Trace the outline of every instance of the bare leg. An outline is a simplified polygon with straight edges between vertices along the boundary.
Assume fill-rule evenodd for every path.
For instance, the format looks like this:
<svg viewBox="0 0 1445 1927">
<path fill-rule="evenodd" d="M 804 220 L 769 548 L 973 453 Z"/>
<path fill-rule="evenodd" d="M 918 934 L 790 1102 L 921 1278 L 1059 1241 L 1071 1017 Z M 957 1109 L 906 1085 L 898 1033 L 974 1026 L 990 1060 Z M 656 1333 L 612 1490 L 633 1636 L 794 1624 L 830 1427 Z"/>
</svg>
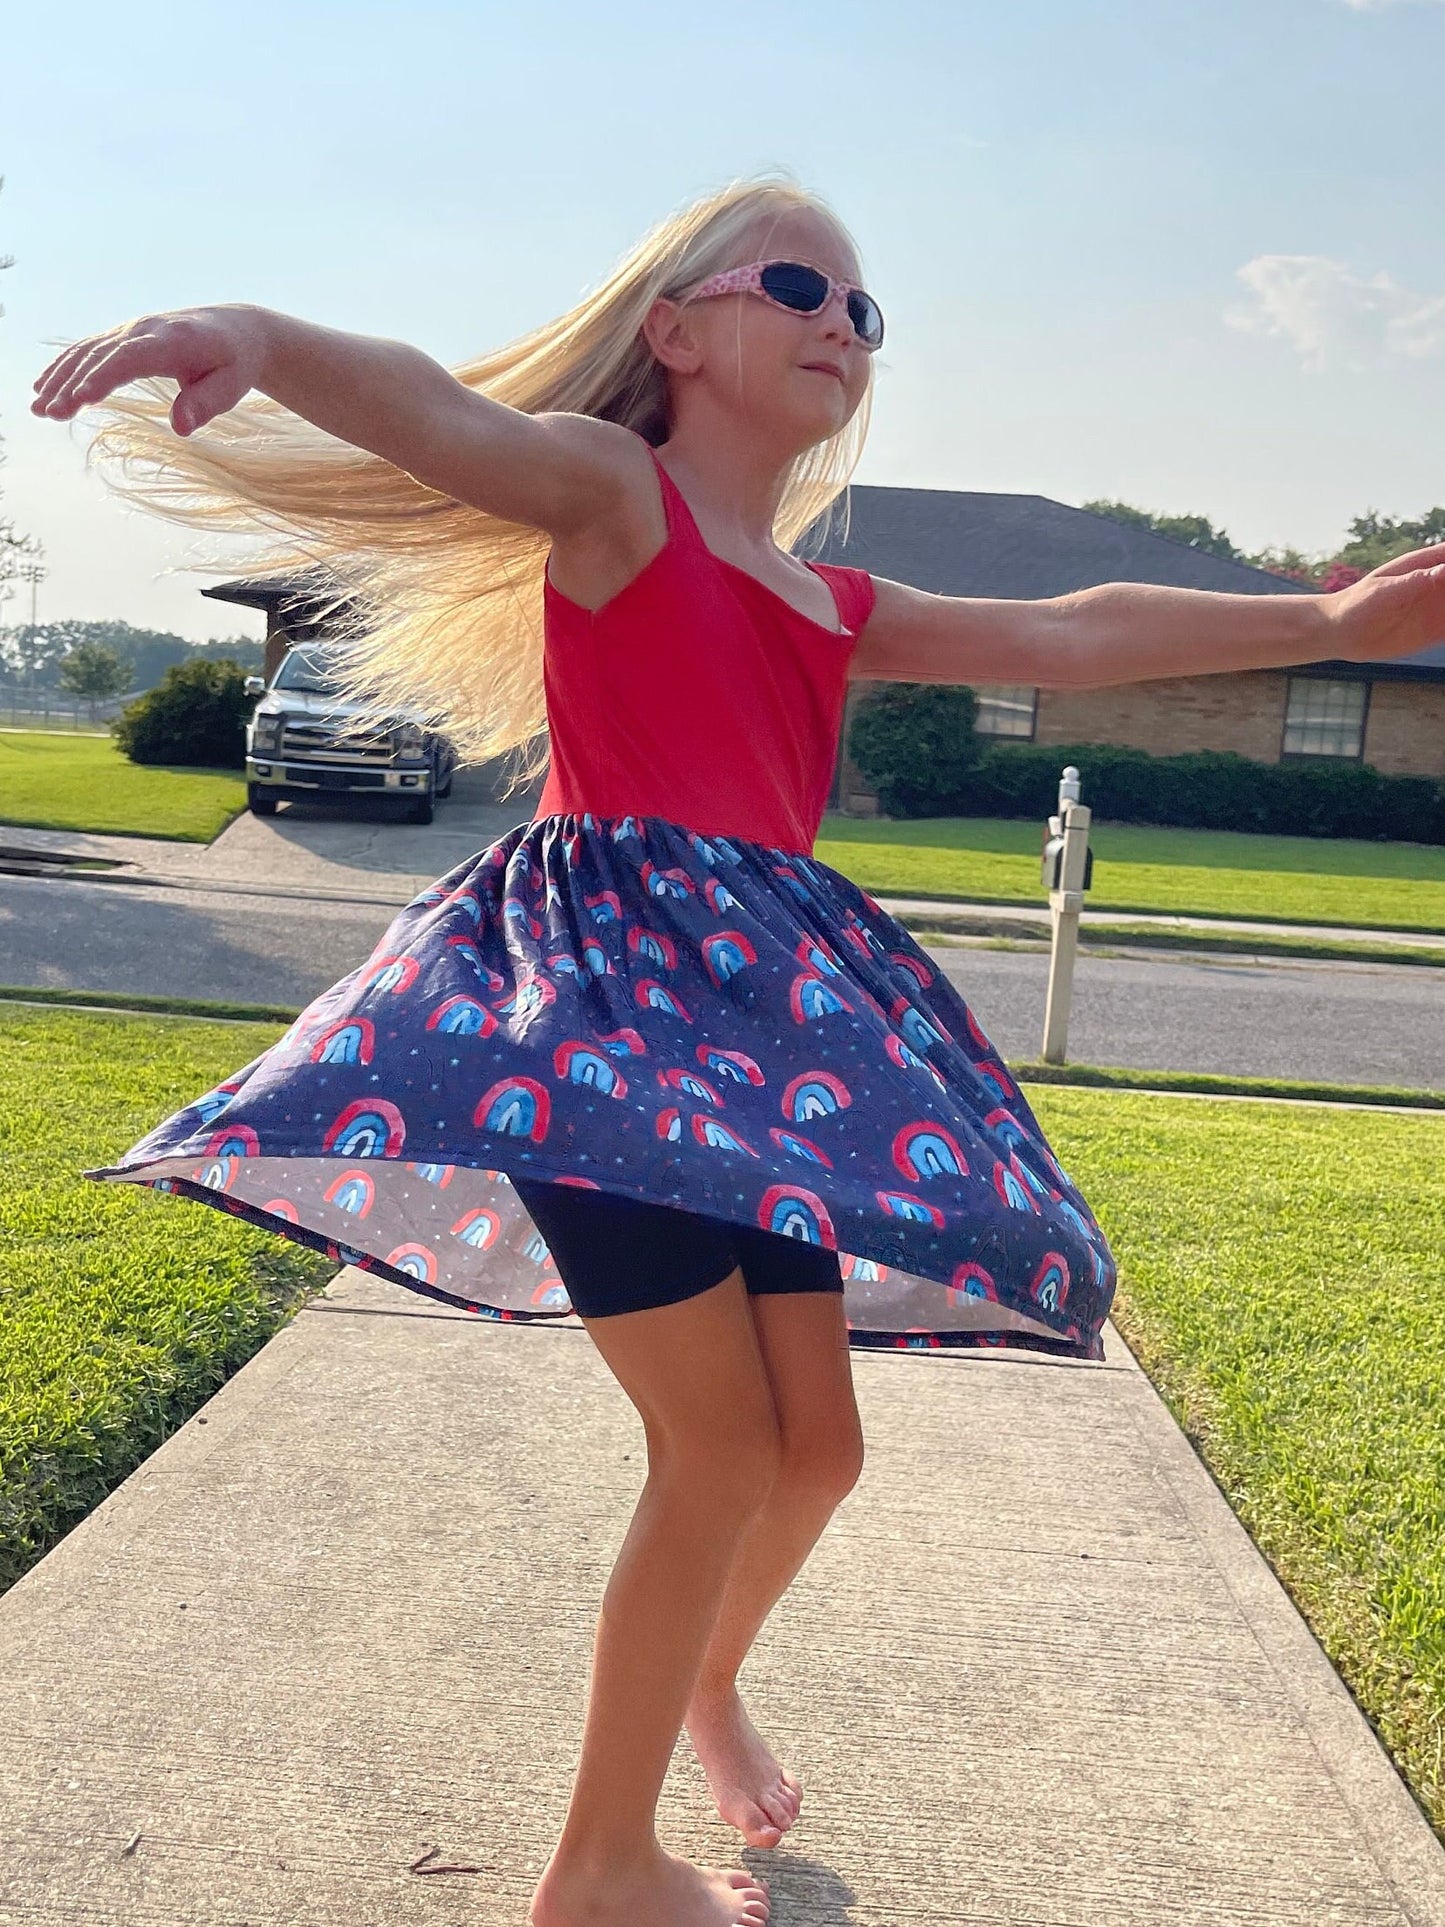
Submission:
<svg viewBox="0 0 1445 1927">
<path fill-rule="evenodd" d="M 750 1298 L 779 1422 L 782 1455 L 779 1473 L 764 1505 L 748 1526 L 736 1555 L 685 1719 L 689 1738 L 705 1770 L 720 1815 L 755 1846 L 773 1847 L 798 1818 L 801 1784 L 780 1765 L 750 1720 L 736 1688 L 736 1674 L 773 1606 L 800 1569 L 837 1505 L 860 1477 L 864 1444 L 853 1391 L 842 1301 L 834 1294 L 791 1293 Z"/>
<path fill-rule="evenodd" d="M 739 1541 L 777 1473 L 779 1431 L 740 1269 L 714 1288 L 678 1304 L 586 1321 L 589 1333 L 644 1420 L 649 1456 L 648 1477 L 604 1595 L 598 1623 L 580 1759 L 564 1830 L 532 1899 L 532 1927 L 631 1927 L 666 1922 L 668 1927 L 755 1927 L 769 1918 L 766 1891 L 746 1871 L 696 1867 L 664 1850 L 655 1834 L 655 1806 Z"/>
</svg>

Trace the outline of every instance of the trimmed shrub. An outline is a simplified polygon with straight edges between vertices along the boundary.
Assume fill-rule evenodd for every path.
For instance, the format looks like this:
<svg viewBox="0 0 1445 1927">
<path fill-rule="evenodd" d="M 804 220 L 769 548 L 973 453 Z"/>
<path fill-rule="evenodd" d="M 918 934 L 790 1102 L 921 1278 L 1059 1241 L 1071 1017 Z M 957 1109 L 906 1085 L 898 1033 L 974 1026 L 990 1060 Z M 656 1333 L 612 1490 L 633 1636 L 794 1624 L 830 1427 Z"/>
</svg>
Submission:
<svg viewBox="0 0 1445 1927">
<path fill-rule="evenodd" d="M 847 744 L 853 759 L 878 794 L 881 810 L 895 817 L 916 817 L 955 813 L 947 800 L 965 787 L 983 746 L 973 732 L 978 700 L 973 689 L 958 685 L 893 683 L 878 684 L 856 709 Z"/>
<path fill-rule="evenodd" d="M 1060 772 L 1071 763 L 1080 771 L 1081 791 L 1096 820 L 1245 831 L 1250 833 L 1445 844 L 1445 783 L 1431 777 L 1385 775 L 1370 765 L 1325 759 L 1263 764 L 1231 751 L 1202 751 L 1162 758 L 1128 746 L 1081 744 L 1038 745 L 985 740 L 962 772 L 947 757 L 930 773 L 930 737 L 896 714 L 887 732 L 874 728 L 867 738 L 868 764 L 854 745 L 869 704 L 859 708 L 848 747 L 879 795 L 880 809 L 894 817 L 945 815 L 1045 819 L 1056 809 Z"/>
<path fill-rule="evenodd" d="M 232 661 L 199 659 L 172 666 L 154 688 L 127 705 L 112 725 L 112 732 L 125 756 L 139 764 L 242 768 L 245 762 L 244 729 L 256 699 L 243 691 L 246 671 Z"/>
</svg>

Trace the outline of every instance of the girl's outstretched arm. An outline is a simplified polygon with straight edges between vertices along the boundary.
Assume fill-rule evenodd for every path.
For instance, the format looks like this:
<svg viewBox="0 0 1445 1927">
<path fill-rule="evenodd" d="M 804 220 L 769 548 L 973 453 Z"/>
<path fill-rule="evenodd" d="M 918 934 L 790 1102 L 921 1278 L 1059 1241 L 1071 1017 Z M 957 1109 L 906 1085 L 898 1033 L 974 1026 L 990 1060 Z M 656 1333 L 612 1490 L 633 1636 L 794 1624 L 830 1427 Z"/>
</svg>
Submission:
<svg viewBox="0 0 1445 1927">
<path fill-rule="evenodd" d="M 1445 545 L 1437 544 L 1393 559 L 1345 590 L 1324 594 L 1237 594 L 1142 583 L 1105 583 L 1052 599 L 992 599 L 940 596 L 876 577 L 876 603 L 850 661 L 851 678 L 946 683 L 1019 683 L 1037 687 L 1080 688 L 1329 660 L 1368 661 L 1413 654 L 1445 638 Z"/>
<path fill-rule="evenodd" d="M 181 385 L 170 414 L 176 434 L 188 435 L 257 389 L 328 433 L 383 458 L 428 487 L 502 518 L 564 536 L 597 525 L 619 504 L 640 471 L 636 438 L 616 425 L 573 414 L 529 415 L 476 393 L 424 352 L 402 342 L 336 331 L 251 304 L 225 304 L 146 316 L 65 348 L 36 379 L 32 413 L 62 419 L 142 376 L 171 377 Z"/>
</svg>

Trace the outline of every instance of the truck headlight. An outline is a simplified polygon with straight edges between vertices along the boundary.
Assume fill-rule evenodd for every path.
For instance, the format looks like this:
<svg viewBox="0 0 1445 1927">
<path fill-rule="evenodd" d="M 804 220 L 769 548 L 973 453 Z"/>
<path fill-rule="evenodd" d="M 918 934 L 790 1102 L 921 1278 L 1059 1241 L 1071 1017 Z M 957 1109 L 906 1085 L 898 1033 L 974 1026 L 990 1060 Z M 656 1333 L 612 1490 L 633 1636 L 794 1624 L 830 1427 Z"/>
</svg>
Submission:
<svg viewBox="0 0 1445 1927">
<path fill-rule="evenodd" d="M 425 754 L 426 746 L 426 731 L 418 724 L 408 723 L 401 726 L 397 734 L 397 750 L 402 757 L 419 758 Z"/>
<path fill-rule="evenodd" d="M 284 720 L 284 716 L 277 714 L 264 714 L 254 720 L 252 731 L 252 750 L 260 752 L 273 752 L 279 749 Z"/>
</svg>

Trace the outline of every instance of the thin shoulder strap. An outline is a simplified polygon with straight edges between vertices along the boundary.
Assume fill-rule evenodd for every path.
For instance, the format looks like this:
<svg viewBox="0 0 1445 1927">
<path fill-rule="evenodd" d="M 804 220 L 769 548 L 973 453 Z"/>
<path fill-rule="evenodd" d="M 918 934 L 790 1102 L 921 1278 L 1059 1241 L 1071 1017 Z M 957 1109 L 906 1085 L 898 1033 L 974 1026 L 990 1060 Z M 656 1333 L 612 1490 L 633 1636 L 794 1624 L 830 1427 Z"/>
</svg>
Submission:
<svg viewBox="0 0 1445 1927">
<path fill-rule="evenodd" d="M 811 567 L 826 578 L 833 590 L 844 628 L 856 635 L 862 630 L 872 612 L 876 598 L 876 589 L 872 576 L 866 571 L 855 567 L 835 564 L 811 563 Z"/>
<path fill-rule="evenodd" d="M 639 435 L 651 458 L 659 481 L 666 522 L 668 543 L 683 542 L 700 547 L 704 546 L 699 529 L 684 496 L 661 462 L 654 447 Z"/>
</svg>

